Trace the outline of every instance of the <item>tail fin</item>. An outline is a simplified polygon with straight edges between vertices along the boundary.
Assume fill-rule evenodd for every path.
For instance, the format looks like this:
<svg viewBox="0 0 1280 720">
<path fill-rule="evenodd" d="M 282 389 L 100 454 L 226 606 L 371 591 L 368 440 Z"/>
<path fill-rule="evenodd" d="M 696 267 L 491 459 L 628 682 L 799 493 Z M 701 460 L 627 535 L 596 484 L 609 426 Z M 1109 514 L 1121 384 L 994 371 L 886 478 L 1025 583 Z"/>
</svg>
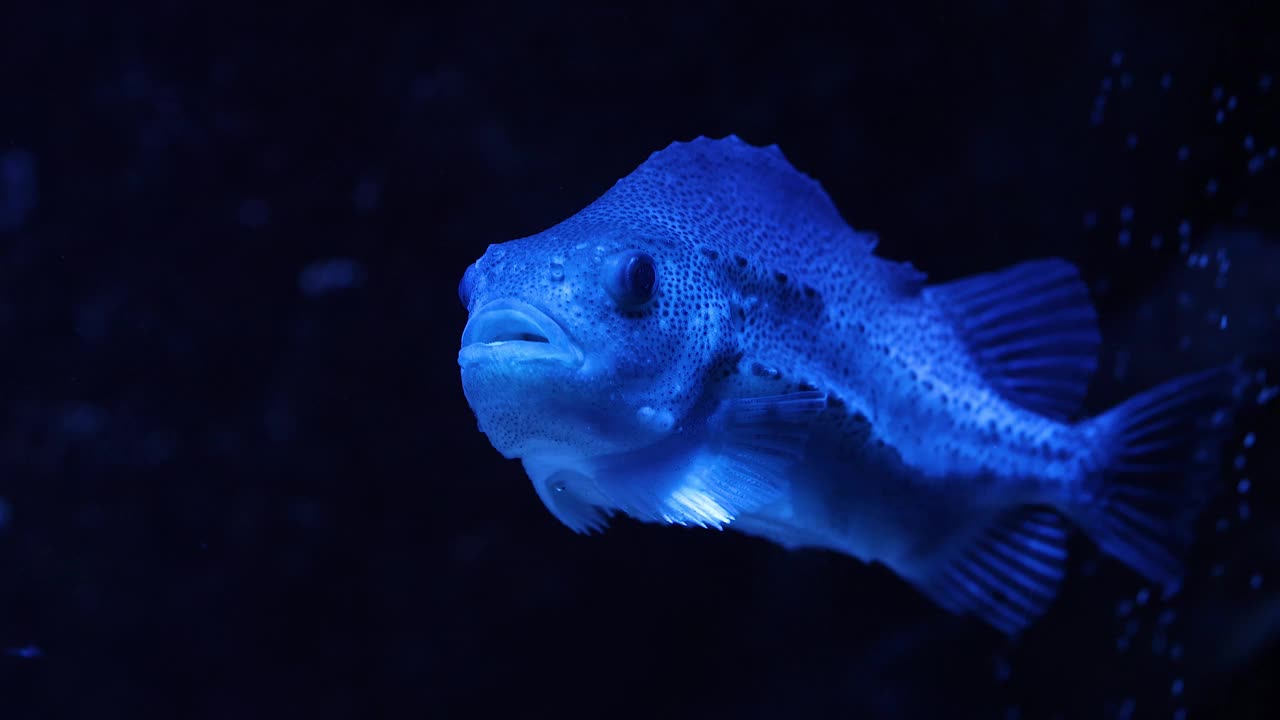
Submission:
<svg viewBox="0 0 1280 720">
<path fill-rule="evenodd" d="M 1102 449 L 1101 464 L 1086 482 L 1084 494 L 1071 516 L 1104 550 L 1172 593 L 1181 583 L 1184 554 L 1190 544 L 1194 521 L 1217 486 L 1221 447 L 1230 432 L 1230 421 L 1238 386 L 1245 377 L 1237 367 L 1222 367 L 1176 378 L 1136 396 L 1087 423 Z"/>
</svg>

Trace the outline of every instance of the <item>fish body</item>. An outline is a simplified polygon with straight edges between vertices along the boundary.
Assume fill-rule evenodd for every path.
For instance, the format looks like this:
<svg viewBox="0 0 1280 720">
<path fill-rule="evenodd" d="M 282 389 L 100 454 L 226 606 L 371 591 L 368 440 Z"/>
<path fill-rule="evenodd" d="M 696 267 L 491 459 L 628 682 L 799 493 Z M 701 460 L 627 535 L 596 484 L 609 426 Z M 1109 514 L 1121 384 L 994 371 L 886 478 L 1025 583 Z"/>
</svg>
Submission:
<svg viewBox="0 0 1280 720">
<path fill-rule="evenodd" d="M 599 531 L 617 511 L 647 522 L 736 529 L 790 547 L 817 547 L 883 563 L 952 613 L 973 613 L 1004 632 L 1016 633 L 1045 611 L 1064 574 L 1068 527 L 1076 524 L 1116 556 L 1155 582 L 1176 588 L 1192 519 L 1210 489 L 1236 371 L 1220 367 L 1170 381 L 1092 419 L 1078 416 L 1100 345 L 1097 322 L 1087 289 L 1072 264 L 1056 259 L 1031 261 L 983 275 L 932 285 L 914 267 L 875 256 L 876 237 L 850 228 L 818 183 L 794 169 L 775 146 L 756 148 L 732 137 L 676 143 L 657 153 L 585 210 L 537 235 L 493 246 L 465 272 L 459 291 L 469 316 L 459 356 L 464 391 L 483 432 L 504 456 L 520 459 L 544 504 L 562 523 L 579 532 Z"/>
</svg>

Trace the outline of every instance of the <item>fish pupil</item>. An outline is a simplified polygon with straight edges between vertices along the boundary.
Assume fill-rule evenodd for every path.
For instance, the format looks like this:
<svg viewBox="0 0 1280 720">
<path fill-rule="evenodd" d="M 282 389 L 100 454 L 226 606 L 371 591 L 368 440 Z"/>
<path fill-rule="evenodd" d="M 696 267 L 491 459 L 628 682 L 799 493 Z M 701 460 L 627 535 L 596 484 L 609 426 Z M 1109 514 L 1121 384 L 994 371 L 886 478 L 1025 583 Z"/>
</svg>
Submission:
<svg viewBox="0 0 1280 720">
<path fill-rule="evenodd" d="M 637 253 L 629 259 L 625 269 L 625 282 L 627 293 L 636 303 L 647 301 L 652 295 L 656 282 L 656 271 L 652 258 L 645 253 Z"/>
</svg>

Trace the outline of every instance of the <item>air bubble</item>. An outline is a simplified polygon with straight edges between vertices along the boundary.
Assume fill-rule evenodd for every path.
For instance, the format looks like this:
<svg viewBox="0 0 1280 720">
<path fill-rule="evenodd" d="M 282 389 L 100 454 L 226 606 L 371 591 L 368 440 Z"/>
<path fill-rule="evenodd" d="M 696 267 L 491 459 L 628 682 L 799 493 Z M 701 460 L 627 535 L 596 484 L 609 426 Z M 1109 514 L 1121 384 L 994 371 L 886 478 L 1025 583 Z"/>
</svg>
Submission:
<svg viewBox="0 0 1280 720">
<path fill-rule="evenodd" d="M 1161 88 L 1166 90 L 1170 88 L 1172 84 L 1172 77 L 1170 73 L 1163 73 L 1160 79 L 1160 84 Z"/>
<path fill-rule="evenodd" d="M 1180 162 L 1184 162 L 1189 159 L 1190 151 L 1189 147 L 1185 145 L 1178 147 L 1177 158 Z"/>
<path fill-rule="evenodd" d="M 1255 148 L 1255 143 L 1254 139 L 1252 135 L 1246 135 L 1243 141 L 1243 146 L 1246 151 L 1251 151 Z"/>
<path fill-rule="evenodd" d="M 1250 491 L 1251 484 L 1250 480 L 1247 478 L 1243 478 L 1237 482 L 1237 492 L 1240 494 L 1246 494 Z"/>
<path fill-rule="evenodd" d="M 1225 119 L 1225 111 L 1221 110 L 1218 110 L 1215 115 L 1215 122 L 1218 124 L 1222 124 Z"/>
<path fill-rule="evenodd" d="M 1209 179 L 1206 184 L 1205 191 L 1207 195 L 1212 196 L 1216 194 L 1218 190 L 1219 184 L 1216 179 Z"/>
<path fill-rule="evenodd" d="M 1243 446 L 1247 449 L 1254 447 L 1256 443 L 1256 434 L 1253 432 L 1248 432 L 1243 439 Z"/>
<path fill-rule="evenodd" d="M 1254 573 L 1250 578 L 1249 582 L 1251 589 L 1257 590 L 1261 588 L 1263 577 L 1260 573 Z"/>
<path fill-rule="evenodd" d="M 1181 695 L 1184 689 L 1184 681 L 1180 678 L 1175 678 L 1171 685 L 1171 694 L 1176 697 Z"/>
</svg>

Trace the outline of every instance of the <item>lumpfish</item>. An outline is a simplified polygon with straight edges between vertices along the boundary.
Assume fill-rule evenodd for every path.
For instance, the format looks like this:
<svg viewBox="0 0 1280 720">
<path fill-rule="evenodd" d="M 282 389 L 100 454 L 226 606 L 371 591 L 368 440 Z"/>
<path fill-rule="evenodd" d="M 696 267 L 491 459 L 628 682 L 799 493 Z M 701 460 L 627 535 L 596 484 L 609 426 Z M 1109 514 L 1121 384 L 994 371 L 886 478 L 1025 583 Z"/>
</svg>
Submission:
<svg viewBox="0 0 1280 720">
<path fill-rule="evenodd" d="M 579 533 L 600 530 L 617 511 L 646 522 L 734 529 L 793 548 L 821 548 L 885 564 L 947 611 L 974 614 L 1004 633 L 1018 633 L 1048 608 L 1064 576 L 1069 526 L 1081 527 L 1105 551 L 1169 590 L 1176 589 L 1195 514 L 1211 490 L 1238 370 L 1224 366 L 1167 381 L 1094 418 L 1078 418 L 1101 340 L 1089 293 L 1073 264 L 1057 259 L 1034 260 L 982 275 L 932 285 L 911 265 L 875 257 L 876 237 L 850 228 L 819 184 L 795 169 L 775 146 L 755 147 L 731 136 L 673 144 L 650 158 L 585 209 L 543 233 L 492 246 L 463 274 L 458 293 L 469 314 L 458 357 L 465 396 L 492 445 L 507 458 L 519 458 L 543 503 L 561 522 Z"/>
</svg>

